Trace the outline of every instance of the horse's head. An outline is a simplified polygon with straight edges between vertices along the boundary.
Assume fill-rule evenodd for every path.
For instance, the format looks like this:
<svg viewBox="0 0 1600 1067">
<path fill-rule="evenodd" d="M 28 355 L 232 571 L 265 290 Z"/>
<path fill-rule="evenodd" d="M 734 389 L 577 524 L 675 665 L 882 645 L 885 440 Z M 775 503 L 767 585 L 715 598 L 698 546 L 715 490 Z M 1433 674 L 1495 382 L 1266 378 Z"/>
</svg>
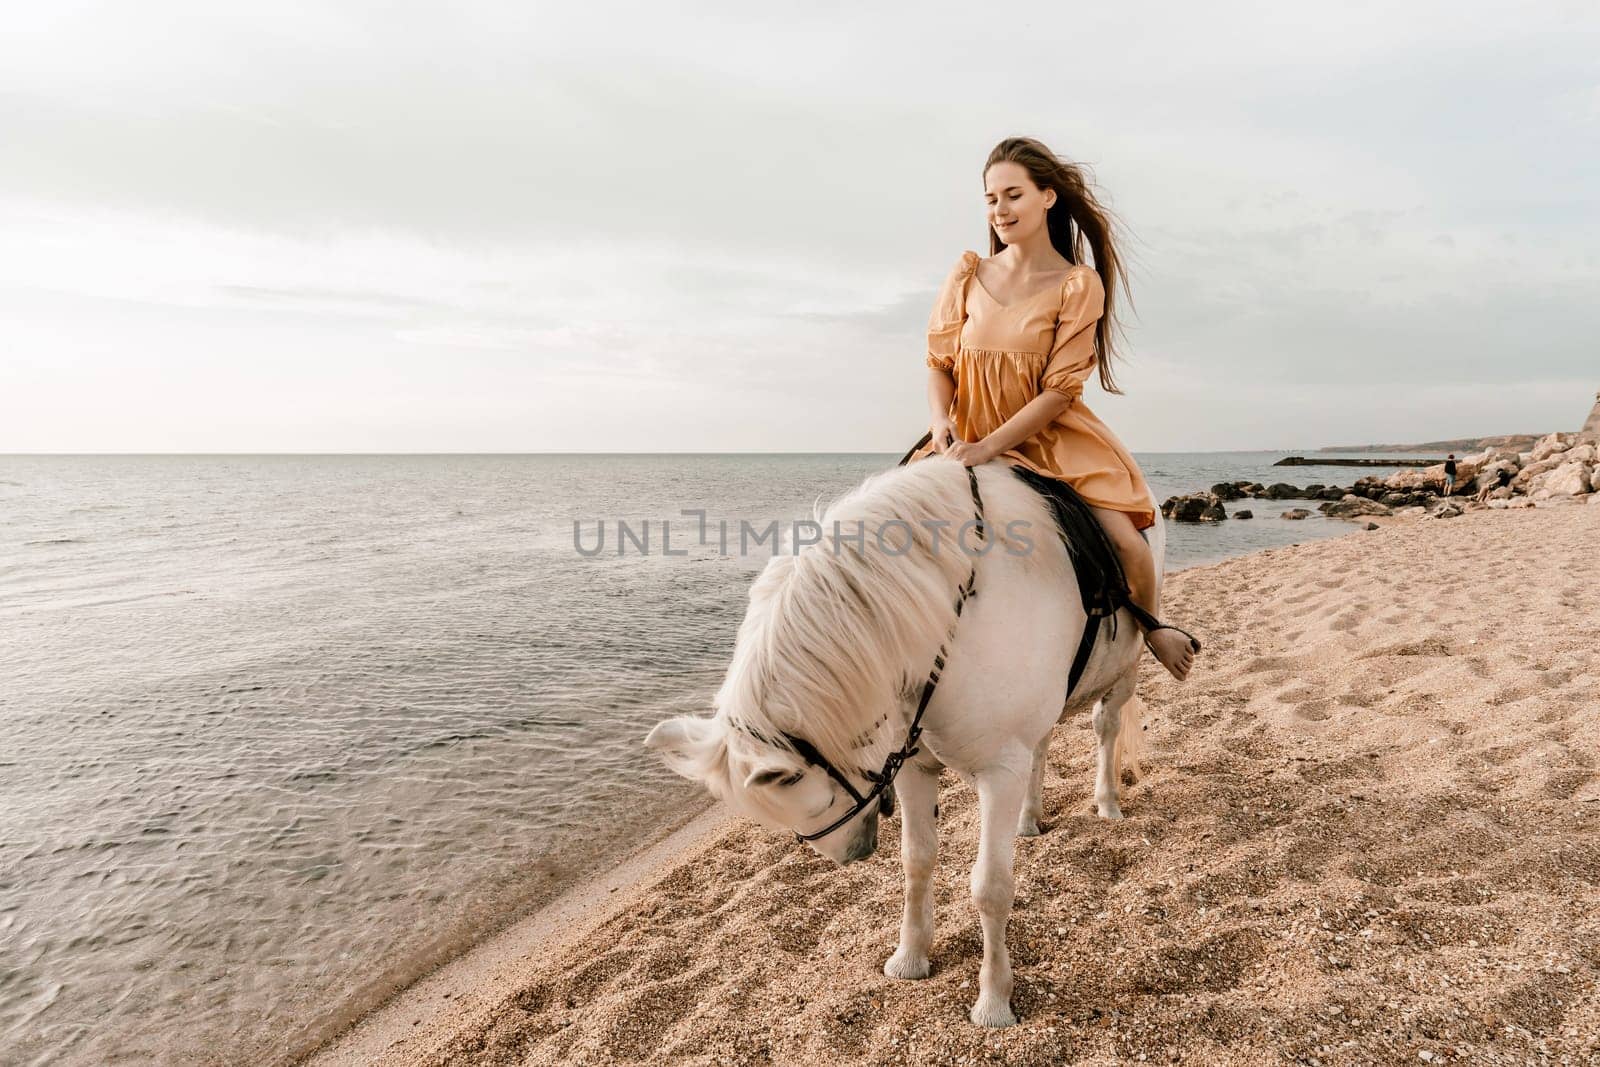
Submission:
<svg viewBox="0 0 1600 1067">
<path fill-rule="evenodd" d="M 663 721 L 654 728 L 645 742 L 678 774 L 704 785 L 711 793 L 738 812 L 766 826 L 804 836 L 826 828 L 851 810 L 854 800 L 823 768 L 811 765 L 794 751 L 757 737 L 742 729 L 729 729 L 728 719 L 687 716 Z M 806 842 L 814 851 L 843 865 L 870 856 L 877 848 L 879 805 L 873 802 L 827 833 Z"/>
</svg>

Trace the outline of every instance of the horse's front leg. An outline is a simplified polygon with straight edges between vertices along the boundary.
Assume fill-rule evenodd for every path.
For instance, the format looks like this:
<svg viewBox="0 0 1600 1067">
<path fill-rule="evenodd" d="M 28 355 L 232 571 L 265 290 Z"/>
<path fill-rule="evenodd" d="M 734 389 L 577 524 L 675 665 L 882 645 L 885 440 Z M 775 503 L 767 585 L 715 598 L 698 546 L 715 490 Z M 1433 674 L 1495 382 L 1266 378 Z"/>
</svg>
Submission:
<svg viewBox="0 0 1600 1067">
<path fill-rule="evenodd" d="M 929 954 L 932 942 L 934 913 L 931 886 L 937 855 L 937 825 L 938 769 L 929 770 L 915 763 L 905 765 L 895 781 L 895 788 L 902 815 L 902 858 L 905 880 L 904 909 L 898 948 L 882 967 L 886 976 L 903 979 L 923 979 L 930 973 Z"/>
<path fill-rule="evenodd" d="M 980 969 L 978 998 L 969 1015 L 972 1021 L 982 1026 L 1005 1027 L 1017 1022 L 1010 1006 L 1013 978 L 1005 937 L 1007 924 L 1014 897 L 1013 865 L 1015 833 L 1028 783 L 1031 753 L 1023 751 L 1013 766 L 996 765 L 975 776 L 980 804 L 981 828 L 977 862 L 973 869 L 971 887 L 983 931 L 983 961 Z"/>
</svg>

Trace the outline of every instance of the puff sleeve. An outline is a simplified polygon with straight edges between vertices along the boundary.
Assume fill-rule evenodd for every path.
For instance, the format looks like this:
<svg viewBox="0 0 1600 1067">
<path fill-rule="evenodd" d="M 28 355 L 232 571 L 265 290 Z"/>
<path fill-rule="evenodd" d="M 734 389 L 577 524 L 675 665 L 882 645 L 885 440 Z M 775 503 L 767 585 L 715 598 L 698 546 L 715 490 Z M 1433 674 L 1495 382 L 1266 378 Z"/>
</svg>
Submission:
<svg viewBox="0 0 1600 1067">
<path fill-rule="evenodd" d="M 927 367 L 950 371 L 960 346 L 960 336 L 965 320 L 965 296 L 967 281 L 975 272 L 978 258 L 975 252 L 965 250 L 943 282 L 930 314 L 927 329 Z"/>
<path fill-rule="evenodd" d="M 1062 284 L 1061 300 L 1051 352 L 1040 377 L 1040 390 L 1054 390 L 1075 401 L 1081 395 L 1087 378 L 1096 366 L 1095 325 L 1104 311 L 1104 291 L 1098 272 L 1086 266 L 1069 272 Z"/>
</svg>

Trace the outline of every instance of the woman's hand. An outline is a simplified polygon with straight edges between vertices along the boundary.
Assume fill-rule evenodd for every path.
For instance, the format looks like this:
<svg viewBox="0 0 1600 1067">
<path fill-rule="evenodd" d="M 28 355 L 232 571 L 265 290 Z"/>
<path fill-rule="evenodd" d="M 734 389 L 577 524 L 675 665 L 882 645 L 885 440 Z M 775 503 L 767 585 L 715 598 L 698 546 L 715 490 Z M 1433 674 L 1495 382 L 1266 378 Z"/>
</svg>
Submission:
<svg viewBox="0 0 1600 1067">
<path fill-rule="evenodd" d="M 944 450 L 945 454 L 960 461 L 963 465 L 969 467 L 981 465 L 994 459 L 999 453 L 986 437 L 976 442 L 958 441 Z"/>
<path fill-rule="evenodd" d="M 948 415 L 940 413 L 933 416 L 929 424 L 930 442 L 937 453 L 944 453 L 955 438 L 953 422 Z"/>
</svg>

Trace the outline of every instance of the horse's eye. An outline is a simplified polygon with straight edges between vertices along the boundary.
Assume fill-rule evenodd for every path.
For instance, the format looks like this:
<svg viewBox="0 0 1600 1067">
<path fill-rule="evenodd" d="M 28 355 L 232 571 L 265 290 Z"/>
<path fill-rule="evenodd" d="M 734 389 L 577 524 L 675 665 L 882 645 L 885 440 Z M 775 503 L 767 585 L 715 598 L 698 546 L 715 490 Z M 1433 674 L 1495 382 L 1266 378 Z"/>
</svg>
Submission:
<svg viewBox="0 0 1600 1067">
<path fill-rule="evenodd" d="M 792 786 L 800 781 L 804 777 L 804 772 L 787 773 L 781 770 L 773 769 L 760 772 L 752 776 L 747 785 L 751 787 L 776 785 L 782 787 Z"/>
</svg>

